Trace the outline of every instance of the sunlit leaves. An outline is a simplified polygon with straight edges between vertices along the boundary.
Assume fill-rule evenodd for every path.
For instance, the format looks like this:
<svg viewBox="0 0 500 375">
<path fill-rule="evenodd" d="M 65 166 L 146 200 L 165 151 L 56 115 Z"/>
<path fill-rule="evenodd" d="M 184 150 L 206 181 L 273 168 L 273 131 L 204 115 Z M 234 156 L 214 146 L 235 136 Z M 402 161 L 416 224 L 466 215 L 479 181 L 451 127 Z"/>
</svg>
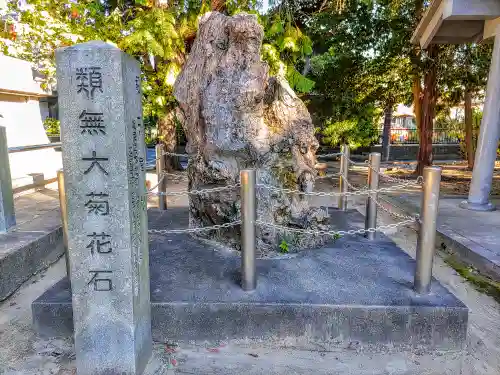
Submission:
<svg viewBox="0 0 500 375">
<path fill-rule="evenodd" d="M 267 38 L 270 38 L 276 35 L 282 34 L 284 31 L 284 21 L 283 21 L 278 18 L 273 22 L 271 23 L 270 27 L 268 27 L 265 34 Z"/>
<path fill-rule="evenodd" d="M 303 33 L 298 27 L 294 25 L 288 20 L 283 20 L 279 14 L 268 17 L 263 17 L 262 21 L 265 31 L 265 36 L 262 48 L 262 59 L 268 63 L 270 67 L 270 74 L 275 75 L 279 75 L 287 79 L 291 87 L 299 92 L 304 93 L 310 92 L 314 87 L 314 81 L 302 75 L 296 68 L 296 64 L 303 64 L 305 58 L 313 53 L 311 39 Z"/>
<path fill-rule="evenodd" d="M 298 91 L 302 93 L 308 93 L 314 88 L 315 82 L 305 77 L 296 70 L 293 65 L 288 65 L 286 68 L 286 77 L 291 87 L 293 87 Z"/>
</svg>

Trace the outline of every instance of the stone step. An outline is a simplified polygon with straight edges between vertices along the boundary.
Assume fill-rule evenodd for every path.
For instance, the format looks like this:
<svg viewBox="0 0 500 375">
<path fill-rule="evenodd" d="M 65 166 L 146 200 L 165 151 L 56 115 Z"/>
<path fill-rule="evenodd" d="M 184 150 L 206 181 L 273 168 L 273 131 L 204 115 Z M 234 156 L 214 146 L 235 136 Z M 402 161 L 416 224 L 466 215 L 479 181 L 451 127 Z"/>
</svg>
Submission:
<svg viewBox="0 0 500 375">
<path fill-rule="evenodd" d="M 43 270 L 56 261 L 63 255 L 64 251 L 59 209 L 57 208 L 45 212 L 41 215 L 29 221 L 19 224 L 7 233 L 0 234 L 0 301 L 5 300 L 33 275 Z"/>
<path fill-rule="evenodd" d="M 240 258 L 230 250 L 218 248 L 190 236 L 177 234 L 172 236 L 150 235 L 150 255 L 152 326 L 154 340 L 162 342 L 170 341 L 246 339 L 280 343 L 284 340 L 292 340 L 305 347 L 312 342 L 328 347 L 343 342 L 358 342 L 364 344 L 409 346 L 453 350 L 462 348 L 466 338 L 468 315 L 466 306 L 434 279 L 430 295 L 417 295 L 412 288 L 415 262 L 389 239 L 381 234 L 376 241 L 369 241 L 360 236 L 342 238 L 321 248 L 257 261 L 258 285 L 254 292 L 244 292 L 238 285 Z M 72 311 L 69 281 L 65 278 L 36 300 L 32 306 L 35 328 L 42 336 L 67 336 L 72 334 Z M 188 213 L 186 208 L 172 208 L 166 211 L 149 210 L 149 228 L 182 228 L 188 225 Z M 363 225 L 364 219 L 357 211 L 340 212 L 330 208 L 334 225 L 340 229 L 357 228 Z"/>
<path fill-rule="evenodd" d="M 460 202 L 467 200 L 467 196 L 440 196 L 436 244 L 447 253 L 456 256 L 461 263 L 476 269 L 496 282 L 500 282 L 500 237 L 497 232 L 500 227 L 500 215 L 499 211 L 489 212 L 470 211 L 459 207 Z M 421 196 L 407 193 L 396 196 L 383 195 L 380 199 L 395 212 L 410 215 L 420 211 Z M 500 201 L 500 196 L 492 196 L 491 201 L 498 205 Z"/>
</svg>

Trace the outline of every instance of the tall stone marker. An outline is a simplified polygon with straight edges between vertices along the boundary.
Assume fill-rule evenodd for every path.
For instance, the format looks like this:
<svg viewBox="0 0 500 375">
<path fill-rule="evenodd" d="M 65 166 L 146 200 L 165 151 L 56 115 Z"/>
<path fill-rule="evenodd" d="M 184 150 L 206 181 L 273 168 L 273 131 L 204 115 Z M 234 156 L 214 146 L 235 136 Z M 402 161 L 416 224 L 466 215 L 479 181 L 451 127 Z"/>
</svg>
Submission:
<svg viewBox="0 0 500 375">
<path fill-rule="evenodd" d="M 140 79 L 140 68 L 136 61 L 118 49 L 106 43 L 96 41 L 59 49 L 56 54 L 59 104 L 68 217 L 68 241 L 70 261 L 75 344 L 78 375 L 141 374 L 150 358 L 152 348 L 147 225 L 144 168 L 145 160 L 144 132 L 142 118 Z"/>
<path fill-rule="evenodd" d="M 16 224 L 14 209 L 14 204 L 11 178 L 9 162 L 7 138 L 6 137 L 6 127 L 0 126 L 0 233 L 5 232 L 11 227 Z"/>
</svg>

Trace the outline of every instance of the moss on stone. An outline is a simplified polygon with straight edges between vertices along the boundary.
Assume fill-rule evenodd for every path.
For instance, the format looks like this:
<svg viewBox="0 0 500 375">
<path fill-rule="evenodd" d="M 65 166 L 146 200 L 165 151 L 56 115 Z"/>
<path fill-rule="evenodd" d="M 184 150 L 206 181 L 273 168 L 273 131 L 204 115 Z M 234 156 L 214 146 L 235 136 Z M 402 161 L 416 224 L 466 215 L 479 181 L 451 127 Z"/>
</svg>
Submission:
<svg viewBox="0 0 500 375">
<path fill-rule="evenodd" d="M 457 259 L 454 255 L 447 255 L 444 259 L 445 263 L 446 263 L 456 271 L 460 275 L 468 281 L 479 291 L 493 297 L 496 301 L 500 303 L 500 283 L 497 282 L 486 276 L 479 273 L 479 271 Z"/>
<path fill-rule="evenodd" d="M 297 180 L 296 176 L 292 168 L 284 167 L 277 166 L 272 168 L 273 173 L 281 184 L 283 184 L 284 189 L 285 188 L 292 189 L 296 189 Z"/>
</svg>

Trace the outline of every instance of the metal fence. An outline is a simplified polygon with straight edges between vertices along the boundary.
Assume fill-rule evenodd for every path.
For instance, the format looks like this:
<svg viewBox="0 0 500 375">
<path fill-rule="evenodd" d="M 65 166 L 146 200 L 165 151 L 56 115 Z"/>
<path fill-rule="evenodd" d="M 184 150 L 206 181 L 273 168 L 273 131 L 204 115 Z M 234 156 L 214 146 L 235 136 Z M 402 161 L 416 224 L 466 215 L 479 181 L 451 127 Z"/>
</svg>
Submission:
<svg viewBox="0 0 500 375">
<path fill-rule="evenodd" d="M 8 147 L 7 144 L 6 132 L 4 127 L 0 127 L 0 174 L 4 177 L 3 186 L 0 187 L 0 233 L 4 233 L 12 227 L 16 225 L 14 205 L 14 193 L 12 186 L 9 159 L 9 154 L 33 151 L 38 150 L 61 147 L 61 142 L 56 143 Z M 44 185 L 45 181 L 43 174 L 37 173 L 39 174 L 32 174 L 33 178 L 33 183 L 22 187 L 25 189 L 38 188 Z"/>
<path fill-rule="evenodd" d="M 463 130 L 458 130 L 439 128 L 434 128 L 432 135 L 432 140 L 433 144 L 459 144 L 461 139 L 462 141 L 465 136 Z M 390 138 L 391 144 L 419 144 L 419 136 L 417 128 L 404 128 L 398 127 L 396 128 L 391 128 Z M 382 145 L 383 129 L 379 129 L 379 143 Z"/>
<path fill-rule="evenodd" d="M 343 145 L 341 153 L 317 155 L 318 159 L 323 158 L 340 157 L 341 167 L 339 173 L 319 178 L 339 178 L 340 186 L 338 191 L 321 192 L 308 192 L 277 187 L 258 183 L 255 169 L 241 170 L 238 184 L 198 190 L 166 191 L 166 180 L 169 174 L 164 172 L 162 163 L 157 165 L 158 184 L 146 191 L 147 196 L 157 196 L 161 210 L 167 210 L 166 196 L 173 197 L 210 194 L 217 191 L 240 189 L 240 195 L 242 200 L 241 219 L 223 224 L 201 227 L 191 227 L 183 229 L 148 229 L 149 234 L 163 235 L 167 236 L 185 233 L 194 233 L 220 230 L 220 229 L 240 226 L 242 234 L 241 255 L 241 287 L 246 291 L 254 290 L 257 285 L 255 237 L 257 227 L 266 227 L 281 231 L 306 234 L 313 236 L 328 236 L 337 237 L 357 235 L 364 235 L 372 241 L 375 237 L 375 233 L 417 223 L 419 227 L 418 234 L 416 264 L 414 279 L 414 289 L 421 294 L 429 293 L 432 276 L 432 267 L 435 245 L 436 228 L 441 172 L 440 167 L 425 167 L 423 176 L 419 177 L 416 181 L 396 178 L 385 174 L 380 171 L 381 154 L 372 152 L 368 163 L 359 163 L 351 160 L 348 145 Z M 346 230 L 318 230 L 292 227 L 264 221 L 257 215 L 257 189 L 265 189 L 271 191 L 306 196 L 334 197 L 338 199 L 339 210 L 347 210 L 347 196 L 367 196 L 365 228 Z M 415 187 L 423 193 L 423 202 L 420 215 L 412 216 L 393 212 L 380 203 L 378 197 L 379 193 L 392 192 Z M 367 185 L 359 188 L 350 183 L 348 179 L 350 165 L 358 165 L 368 169 Z M 386 225 L 377 225 L 377 212 L 378 208 L 388 213 L 393 217 L 402 221 Z M 157 161 L 163 160 L 163 155 L 173 155 L 164 151 L 160 144 L 157 148 Z M 393 184 L 386 187 L 379 187 L 379 178 Z"/>
</svg>

